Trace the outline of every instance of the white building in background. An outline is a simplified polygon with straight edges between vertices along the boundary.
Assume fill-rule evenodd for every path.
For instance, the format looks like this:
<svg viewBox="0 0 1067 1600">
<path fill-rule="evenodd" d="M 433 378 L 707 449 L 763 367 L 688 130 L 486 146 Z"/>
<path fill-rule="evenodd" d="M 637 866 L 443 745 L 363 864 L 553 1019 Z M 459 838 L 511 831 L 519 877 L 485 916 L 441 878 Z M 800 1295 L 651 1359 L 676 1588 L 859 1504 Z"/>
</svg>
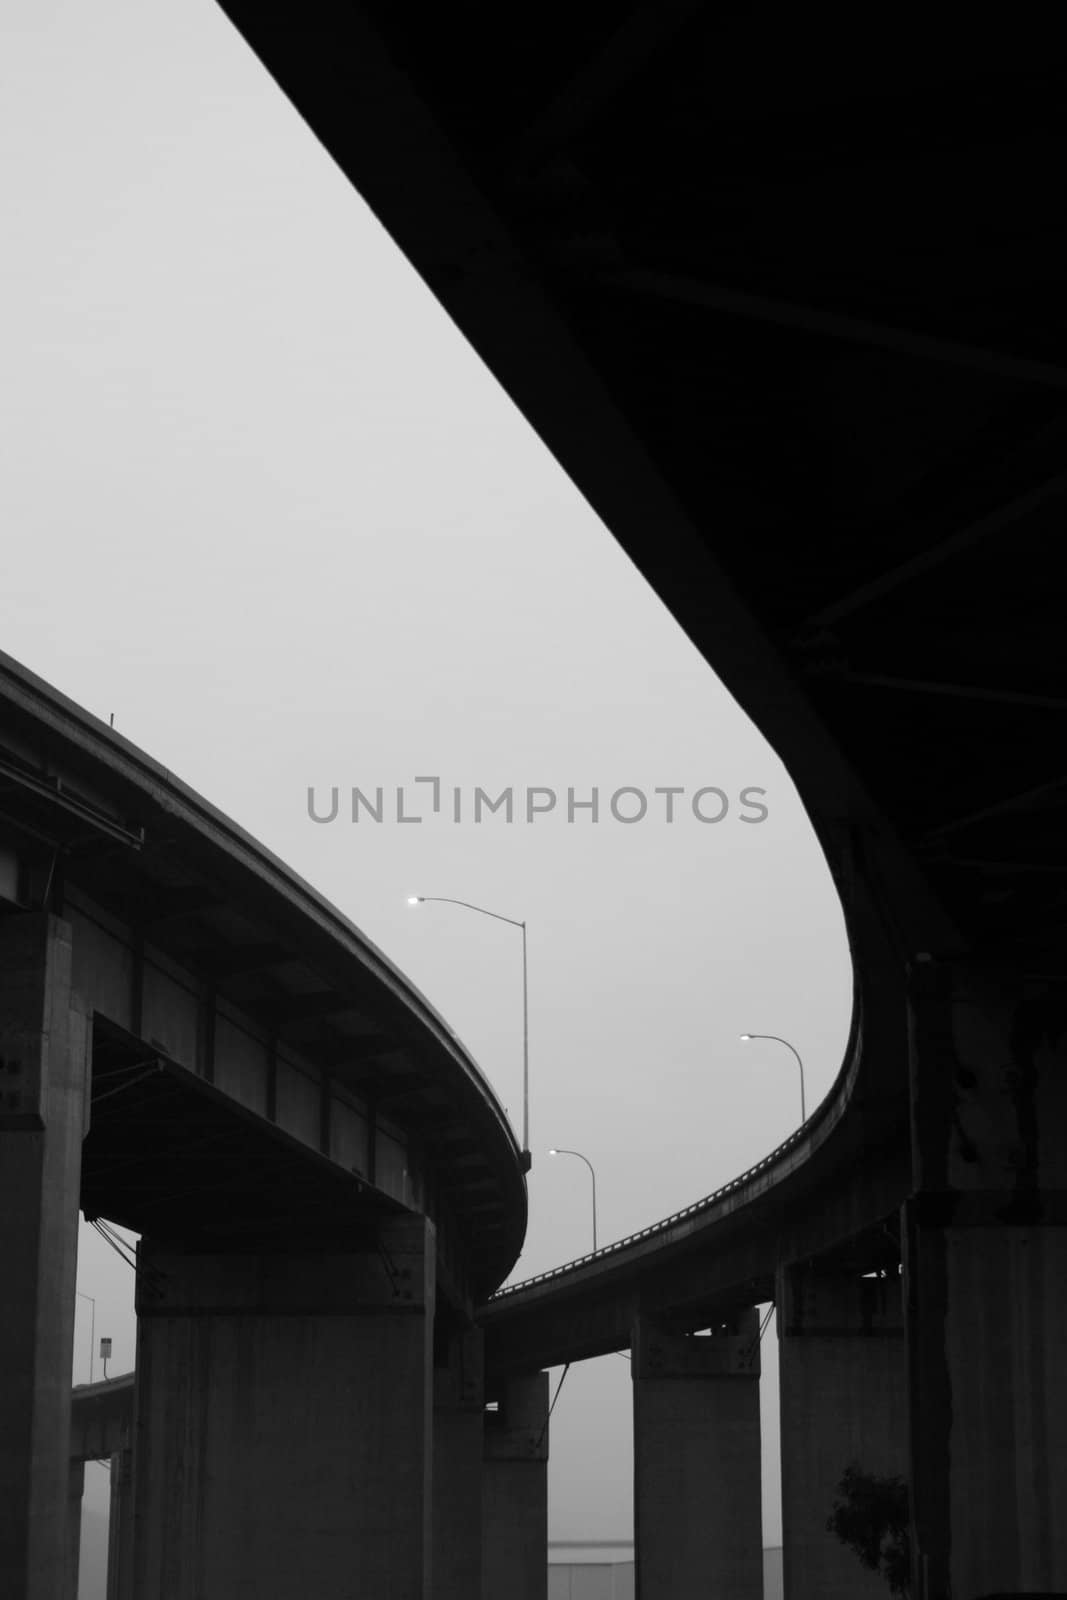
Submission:
<svg viewBox="0 0 1067 1600">
<path fill-rule="evenodd" d="M 569 1543 L 550 1541 L 548 1600 L 635 1600 L 635 1578 L 632 1544 L 613 1544 L 603 1541 L 580 1541 Z M 763 1584 L 764 1600 L 783 1600 L 784 1592 L 782 1550 L 781 1546 L 763 1549 Z"/>
</svg>

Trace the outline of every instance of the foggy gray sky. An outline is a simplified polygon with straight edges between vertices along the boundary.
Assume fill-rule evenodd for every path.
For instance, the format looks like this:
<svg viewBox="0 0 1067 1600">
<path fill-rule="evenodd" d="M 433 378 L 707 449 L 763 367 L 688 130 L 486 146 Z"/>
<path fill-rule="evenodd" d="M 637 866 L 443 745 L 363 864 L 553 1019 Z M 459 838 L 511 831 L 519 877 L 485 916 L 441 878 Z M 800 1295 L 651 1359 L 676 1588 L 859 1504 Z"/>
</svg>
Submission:
<svg viewBox="0 0 1067 1600">
<path fill-rule="evenodd" d="M 409 892 L 458 896 L 530 922 L 531 1224 L 516 1279 L 582 1254 L 589 1242 L 588 1174 L 580 1162 L 545 1156 L 551 1143 L 581 1149 L 597 1167 L 601 1243 L 619 1237 L 699 1198 L 760 1158 L 799 1120 L 795 1063 L 779 1045 L 737 1043 L 742 1030 L 784 1034 L 803 1052 L 810 1108 L 839 1067 L 849 1022 L 850 976 L 838 902 L 803 809 L 784 770 L 219 12 L 205 0 L 102 0 L 95 6 L 7 0 L 3 57 L 4 369 L 0 488 L 0 646 L 124 733 L 251 831 L 347 913 L 433 1002 L 472 1051 L 519 1127 L 521 1112 L 521 972 L 518 932 L 449 906 L 407 907 Z M 643 822 L 450 822 L 448 813 L 416 825 L 308 821 L 306 788 L 408 786 L 416 774 L 439 774 L 445 785 L 614 791 L 621 785 L 767 789 L 768 820 L 700 825 L 686 808 L 667 826 L 659 808 Z M 613 1357 L 572 1371 L 552 1421 L 551 1538 L 631 1536 L 629 1366 Z M 114 1372 L 133 1364 L 132 1274 L 84 1228 L 78 1285 L 97 1297 L 96 1329 L 115 1338 Z M 75 1375 L 86 1377 L 89 1305 L 80 1300 Z M 765 1543 L 779 1539 L 775 1472 L 768 1472 Z"/>
</svg>

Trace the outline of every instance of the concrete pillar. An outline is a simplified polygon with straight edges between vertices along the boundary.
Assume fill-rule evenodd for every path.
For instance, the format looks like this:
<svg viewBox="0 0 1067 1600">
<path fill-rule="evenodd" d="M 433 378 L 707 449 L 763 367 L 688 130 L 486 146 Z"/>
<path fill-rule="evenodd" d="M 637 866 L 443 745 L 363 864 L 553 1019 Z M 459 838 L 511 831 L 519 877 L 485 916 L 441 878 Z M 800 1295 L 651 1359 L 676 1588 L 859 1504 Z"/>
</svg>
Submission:
<svg viewBox="0 0 1067 1600">
<path fill-rule="evenodd" d="M 300 1593 L 322 1600 L 349 1600 L 356 1592 L 382 1600 L 429 1600 L 434 1233 L 427 1219 L 409 1217 L 380 1224 L 377 1249 L 358 1254 L 225 1255 L 184 1253 L 141 1240 L 133 1463 L 135 1482 L 134 1592 L 152 1600 L 288 1600 Z"/>
<path fill-rule="evenodd" d="M 20 914 L 0 920 L 0 1227 L 3 1233 L 3 1311 L 0 1315 L 0 1593 L 24 1600 L 51 1600 L 63 1593 L 68 1555 L 66 1529 L 70 1476 L 69 1442 L 81 1149 L 86 1112 L 89 1032 L 71 989 L 71 933 L 68 924 L 45 914 Z"/>
<path fill-rule="evenodd" d="M 68 1600 L 77 1600 L 79 1579 L 82 1509 L 84 1487 L 85 1465 L 83 1461 L 70 1460 L 68 1476 L 68 1498 L 66 1516 L 66 1587 L 64 1592 Z"/>
<path fill-rule="evenodd" d="M 433 1600 L 477 1600 L 481 1584 L 482 1540 L 482 1476 L 484 1397 L 483 1372 L 483 1334 L 473 1328 L 457 1332 L 444 1346 L 442 1363 L 434 1369 L 433 1459 Z"/>
<path fill-rule="evenodd" d="M 973 1600 L 992 1595 L 1067 1593 L 1067 1220 L 1067 1050 L 1063 990 L 1025 983 L 1003 974 L 931 963 L 918 963 L 912 975 L 911 1016 L 912 1139 L 915 1191 L 903 1214 L 915 1600 Z"/>
<path fill-rule="evenodd" d="M 886 1600 L 885 1577 L 864 1568 L 857 1554 L 827 1529 L 841 1478 L 851 1464 L 879 1478 L 907 1478 L 907 1410 L 900 1277 L 872 1278 L 820 1269 L 817 1264 L 779 1269 L 776 1292 L 779 1343 L 784 1585 L 786 1600 Z"/>
<path fill-rule="evenodd" d="M 485 1411 L 484 1426 L 482 1600 L 547 1600 L 547 1550 L 548 1374 L 544 1372 L 509 1381 L 497 1412 Z"/>
<path fill-rule="evenodd" d="M 133 1577 L 133 1538 L 134 1530 L 132 1449 L 126 1447 L 112 1455 L 110 1462 L 110 1492 L 107 1579 L 107 1600 L 134 1600 Z"/>
<path fill-rule="evenodd" d="M 761 1473 L 759 1401 L 759 1331 L 756 1311 L 745 1311 L 728 1328 L 708 1336 L 671 1334 L 642 1318 L 635 1325 L 631 1361 L 634 1407 L 634 1522 L 636 1587 L 640 1600 L 704 1600 L 762 1600 Z"/>
</svg>

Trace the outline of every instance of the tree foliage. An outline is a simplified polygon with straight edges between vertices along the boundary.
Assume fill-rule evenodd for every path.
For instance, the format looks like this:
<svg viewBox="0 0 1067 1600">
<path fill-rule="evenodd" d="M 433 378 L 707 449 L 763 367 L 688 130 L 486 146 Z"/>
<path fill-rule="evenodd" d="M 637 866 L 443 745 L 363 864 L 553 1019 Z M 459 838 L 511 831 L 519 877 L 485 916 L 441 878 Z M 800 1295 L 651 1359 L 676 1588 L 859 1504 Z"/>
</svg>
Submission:
<svg viewBox="0 0 1067 1600">
<path fill-rule="evenodd" d="M 881 1573 L 893 1595 L 908 1597 L 910 1582 L 910 1552 L 908 1530 L 908 1497 L 906 1483 L 899 1477 L 879 1477 L 865 1472 L 854 1461 L 846 1469 L 837 1486 L 834 1508 L 825 1526 L 844 1544 L 853 1550 L 867 1569 Z"/>
</svg>

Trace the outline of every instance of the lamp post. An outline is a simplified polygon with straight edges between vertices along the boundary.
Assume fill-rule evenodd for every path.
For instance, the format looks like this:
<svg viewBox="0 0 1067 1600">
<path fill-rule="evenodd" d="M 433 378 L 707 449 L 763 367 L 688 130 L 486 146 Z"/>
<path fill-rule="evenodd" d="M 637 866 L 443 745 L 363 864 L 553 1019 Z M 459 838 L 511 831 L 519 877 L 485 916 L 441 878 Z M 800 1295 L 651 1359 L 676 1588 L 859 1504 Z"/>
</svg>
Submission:
<svg viewBox="0 0 1067 1600">
<path fill-rule="evenodd" d="M 553 1148 L 548 1151 L 549 1156 L 569 1155 L 577 1158 L 584 1162 L 588 1168 L 590 1173 L 592 1186 L 592 1217 L 593 1239 L 593 1253 L 597 1252 L 597 1220 L 596 1197 L 596 1182 L 595 1171 L 591 1162 L 581 1152 L 559 1148 Z"/>
<path fill-rule="evenodd" d="M 801 1122 L 806 1121 L 805 1098 L 803 1063 L 799 1053 L 789 1041 L 779 1036 L 772 1035 L 744 1033 L 740 1037 L 742 1042 L 746 1042 L 759 1039 L 770 1040 L 781 1043 L 791 1051 L 797 1062 L 800 1074 Z"/>
<path fill-rule="evenodd" d="M 456 905 L 519 928 L 522 936 L 523 1012 L 523 1108 L 522 1131 L 522 1171 L 529 1171 L 533 1162 L 529 1144 L 529 1082 L 527 930 L 526 921 L 514 919 L 462 900 L 449 897 L 414 895 L 408 897 L 408 904 L 412 906 L 429 902 Z"/>
<path fill-rule="evenodd" d="M 89 1382 L 92 1383 L 93 1377 L 95 1338 L 95 1298 L 81 1291 L 76 1291 L 76 1296 L 88 1300 L 91 1305 L 90 1354 L 90 1365 Z"/>
</svg>

